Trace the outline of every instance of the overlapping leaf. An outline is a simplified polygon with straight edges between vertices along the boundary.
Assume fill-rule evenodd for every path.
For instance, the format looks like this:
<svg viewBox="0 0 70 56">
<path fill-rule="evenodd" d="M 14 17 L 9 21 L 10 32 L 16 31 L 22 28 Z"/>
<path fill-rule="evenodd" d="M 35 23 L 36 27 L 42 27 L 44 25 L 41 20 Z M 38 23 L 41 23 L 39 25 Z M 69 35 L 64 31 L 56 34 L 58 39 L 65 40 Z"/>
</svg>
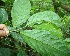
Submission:
<svg viewBox="0 0 70 56">
<path fill-rule="evenodd" d="M 20 26 L 21 25 L 26 22 L 26 21 L 28 18 L 30 13 L 31 5 L 29 0 L 24 0 L 26 1 L 22 0 L 15 0 L 13 6 L 11 13 L 13 26 L 16 27 Z"/>
<path fill-rule="evenodd" d="M 21 34 L 26 42 L 26 43 L 28 43 L 29 46 L 31 46 L 33 49 L 42 54 L 42 55 L 46 55 L 47 56 L 50 55 L 50 56 L 69 56 L 70 53 L 70 49 L 67 47 L 67 44 L 63 41 L 63 38 L 58 38 L 58 36 L 53 34 L 53 33 L 45 30 L 36 30 L 36 29 L 33 29 L 33 30 L 25 30 L 25 31 L 21 31 Z M 49 54 L 47 55 L 47 54 Z M 61 36 L 62 37 L 62 36 Z"/>
<path fill-rule="evenodd" d="M 65 56 L 69 56 L 70 52 L 70 51 L 69 47 L 68 47 L 66 42 L 64 40 L 62 36 L 62 33 L 60 29 L 61 24 L 61 20 L 59 16 L 55 13 L 50 11 L 46 11 L 44 12 L 40 12 L 31 16 L 28 20 L 27 25 L 36 29 L 29 30 L 21 31 L 21 34 L 26 42 L 28 44 L 35 50 L 38 52 L 39 52 L 44 56 L 49 56 L 47 55 L 54 56 L 63 56 L 61 55 Z"/>
<path fill-rule="evenodd" d="M 33 26 L 35 25 L 33 24 L 39 24 L 43 22 L 43 21 L 50 22 L 54 24 L 59 27 L 61 26 L 61 20 L 59 16 L 55 13 L 51 11 L 43 11 L 45 12 L 40 12 L 33 15 L 28 19 L 28 21 L 27 25 L 32 27 Z"/>
<path fill-rule="evenodd" d="M 32 26 L 36 29 L 42 30 L 46 30 L 52 33 L 54 34 L 52 35 L 57 35 L 58 37 L 63 36 L 60 28 L 55 25 L 51 23 L 45 23 L 44 21 L 44 23 L 37 25 Z"/>
</svg>

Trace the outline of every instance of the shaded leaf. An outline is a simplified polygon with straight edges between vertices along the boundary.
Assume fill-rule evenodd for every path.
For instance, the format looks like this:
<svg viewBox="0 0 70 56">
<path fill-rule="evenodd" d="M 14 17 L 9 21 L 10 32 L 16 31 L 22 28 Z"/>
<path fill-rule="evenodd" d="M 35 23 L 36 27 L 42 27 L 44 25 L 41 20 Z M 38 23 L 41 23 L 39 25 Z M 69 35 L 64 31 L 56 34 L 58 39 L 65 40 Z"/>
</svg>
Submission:
<svg viewBox="0 0 70 56">
<path fill-rule="evenodd" d="M 20 42 L 24 43 L 24 41 L 20 34 L 15 32 L 11 32 L 11 34 L 15 40 L 19 41 Z"/>
<path fill-rule="evenodd" d="M 16 55 L 19 56 L 28 56 L 25 52 L 25 51 L 20 49 L 18 54 Z"/>
<path fill-rule="evenodd" d="M 70 38 L 70 17 L 66 16 L 64 16 L 62 23 L 62 30 L 65 38 Z"/>
<path fill-rule="evenodd" d="M 7 48 L 0 48 L 0 56 L 12 56 L 12 54 L 13 54 L 11 49 Z"/>
<path fill-rule="evenodd" d="M 8 0 L 3 0 L 1 1 L 6 2 Z"/>
<path fill-rule="evenodd" d="M 8 19 L 8 15 L 4 8 L 0 8 L 0 23 L 5 23 Z"/>
<path fill-rule="evenodd" d="M 70 42 L 70 38 L 67 38 L 63 41 Z"/>
</svg>

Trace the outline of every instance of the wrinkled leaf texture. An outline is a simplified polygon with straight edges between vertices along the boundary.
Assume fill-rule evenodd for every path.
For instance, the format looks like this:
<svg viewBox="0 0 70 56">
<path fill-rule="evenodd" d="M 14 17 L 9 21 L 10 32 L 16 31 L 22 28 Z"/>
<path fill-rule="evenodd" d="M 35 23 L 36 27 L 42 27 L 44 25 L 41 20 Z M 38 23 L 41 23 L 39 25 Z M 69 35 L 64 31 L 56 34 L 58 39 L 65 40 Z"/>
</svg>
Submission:
<svg viewBox="0 0 70 56">
<path fill-rule="evenodd" d="M 43 22 L 43 21 L 50 22 L 54 24 L 59 27 L 61 26 L 61 20 L 59 16 L 54 12 L 50 11 L 43 11 L 45 12 L 40 12 L 33 15 L 28 19 L 27 25 L 32 27 L 33 26 L 35 25 L 33 24 L 39 24 Z"/>
<path fill-rule="evenodd" d="M 12 18 L 13 18 L 12 21 L 14 27 L 17 27 L 26 22 L 27 18 L 28 20 L 28 21 L 26 25 L 26 26 L 33 27 L 35 28 L 31 30 L 25 30 L 20 32 L 20 33 L 27 44 L 32 48 L 38 52 L 42 54 L 42 56 L 69 56 L 70 52 L 70 50 L 68 46 L 67 47 L 68 43 L 66 41 L 65 43 L 63 36 L 62 38 L 62 33 L 60 28 L 61 24 L 61 20 L 59 16 L 55 13 L 51 11 L 46 11 L 37 13 L 33 15 L 28 19 L 31 7 L 29 0 L 24 0 L 26 1 L 20 0 L 15 0 L 14 4 L 13 5 L 12 12 L 11 10 Z"/>
<path fill-rule="evenodd" d="M 27 20 L 30 13 L 31 5 L 29 0 L 15 0 L 13 6 L 12 10 L 11 11 L 12 21 L 13 27 L 17 27 L 21 25 L 27 21 L 25 20 Z"/>
<path fill-rule="evenodd" d="M 58 38 L 58 36 L 57 35 L 53 35 L 53 33 L 50 32 L 45 30 L 37 30 L 37 29 L 33 29 L 33 30 L 25 30 L 25 31 L 21 31 L 21 34 L 28 45 L 31 46 L 33 49 L 42 54 L 42 55 L 46 55 L 47 56 L 50 55 L 50 56 L 69 56 L 70 53 L 70 49 L 67 47 L 67 43 L 63 41 L 63 38 Z M 47 54 L 49 54 L 47 55 Z"/>
<path fill-rule="evenodd" d="M 51 11 L 47 11 L 43 12 L 40 12 L 33 15 L 28 19 L 27 26 L 34 27 L 34 29 L 30 30 L 25 30 L 20 32 L 20 33 L 23 37 L 23 38 L 28 45 L 38 52 L 42 54 L 42 56 L 69 56 L 70 52 L 70 50 L 68 46 L 66 45 L 68 45 L 67 42 L 65 42 L 63 37 L 61 36 L 63 36 L 60 28 L 61 24 L 61 20 L 59 16 L 55 13 Z"/>
</svg>

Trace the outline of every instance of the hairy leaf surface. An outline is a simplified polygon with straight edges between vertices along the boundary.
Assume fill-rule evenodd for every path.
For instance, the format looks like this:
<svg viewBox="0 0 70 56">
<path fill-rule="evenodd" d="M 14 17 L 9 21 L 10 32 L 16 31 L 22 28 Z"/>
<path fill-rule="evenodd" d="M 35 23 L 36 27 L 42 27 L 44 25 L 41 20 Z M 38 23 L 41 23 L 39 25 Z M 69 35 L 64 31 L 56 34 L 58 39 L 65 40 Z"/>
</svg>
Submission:
<svg viewBox="0 0 70 56">
<path fill-rule="evenodd" d="M 70 53 L 70 49 L 67 46 L 66 42 L 63 41 L 63 38 L 58 38 L 58 36 L 53 34 L 53 33 L 45 30 L 37 30 L 37 29 L 33 29 L 33 30 L 25 30 L 25 31 L 21 31 L 21 34 L 23 36 L 23 38 L 27 44 L 35 50 L 43 55 L 45 55 L 47 56 L 50 55 L 50 56 L 69 56 Z M 47 54 L 49 54 L 47 55 Z M 62 37 L 62 36 L 61 36 Z"/>
</svg>

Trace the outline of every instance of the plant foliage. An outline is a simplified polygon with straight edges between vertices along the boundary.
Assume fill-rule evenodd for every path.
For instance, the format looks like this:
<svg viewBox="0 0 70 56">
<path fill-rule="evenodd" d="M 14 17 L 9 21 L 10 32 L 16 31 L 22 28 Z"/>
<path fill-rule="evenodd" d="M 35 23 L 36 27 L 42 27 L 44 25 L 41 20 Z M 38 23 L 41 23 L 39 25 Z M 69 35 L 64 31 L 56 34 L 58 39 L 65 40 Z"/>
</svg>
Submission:
<svg viewBox="0 0 70 56">
<path fill-rule="evenodd" d="M 0 44 L 1 42 L 0 49 L 0 56 L 14 56 L 12 55 L 17 56 L 70 56 L 70 17 L 70 13 L 67 12 L 70 12 L 70 7 L 68 6 L 70 1 L 69 0 L 57 0 L 59 1 L 55 0 L 3 0 L 0 2 L 4 3 L 1 5 L 0 3 L 0 23 L 2 23 L 6 24 L 10 32 L 10 35 L 8 36 L 3 37 L 5 38 L 0 39 Z M 64 3 L 62 2 L 64 1 Z"/>
<path fill-rule="evenodd" d="M 3 23 L 7 21 L 8 20 L 8 16 L 7 13 L 4 8 L 0 8 L 0 23 Z"/>
<path fill-rule="evenodd" d="M 21 32 L 21 33 L 23 37 L 26 42 L 27 43 L 34 49 L 39 52 L 43 55 L 45 56 L 49 56 L 49 55 L 52 56 L 68 56 L 70 54 L 70 50 L 67 46 L 67 45 L 63 40 L 63 39 L 58 37 L 57 35 L 52 35 L 54 34 L 48 31 L 43 30 L 39 30 L 33 29 L 35 30 L 26 30 Z M 47 55 L 47 54 L 48 54 L 48 55 Z"/>
</svg>

